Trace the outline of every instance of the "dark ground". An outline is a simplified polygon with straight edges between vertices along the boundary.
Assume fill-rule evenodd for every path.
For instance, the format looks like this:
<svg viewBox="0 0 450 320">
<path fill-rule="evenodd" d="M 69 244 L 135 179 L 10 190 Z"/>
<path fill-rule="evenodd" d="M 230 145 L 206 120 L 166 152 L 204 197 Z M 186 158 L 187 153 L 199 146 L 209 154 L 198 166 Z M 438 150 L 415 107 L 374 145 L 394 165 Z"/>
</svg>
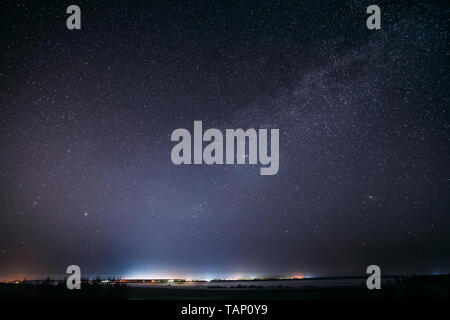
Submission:
<svg viewBox="0 0 450 320">
<path fill-rule="evenodd" d="M 387 285 L 383 285 L 381 290 L 369 290 L 363 286 L 316 287 L 310 286 L 300 288 L 278 287 L 268 287 L 264 288 L 251 286 L 243 286 L 232 288 L 176 288 L 132 287 L 122 284 L 82 283 L 82 290 L 67 290 L 64 280 L 56 285 L 47 282 L 40 284 L 23 283 L 15 284 L 0 284 L 0 300 L 126 300 L 130 299 L 135 300 L 340 300 L 426 300 L 450 300 L 450 275 L 442 276 L 413 276 L 405 279 L 400 283 Z"/>
</svg>

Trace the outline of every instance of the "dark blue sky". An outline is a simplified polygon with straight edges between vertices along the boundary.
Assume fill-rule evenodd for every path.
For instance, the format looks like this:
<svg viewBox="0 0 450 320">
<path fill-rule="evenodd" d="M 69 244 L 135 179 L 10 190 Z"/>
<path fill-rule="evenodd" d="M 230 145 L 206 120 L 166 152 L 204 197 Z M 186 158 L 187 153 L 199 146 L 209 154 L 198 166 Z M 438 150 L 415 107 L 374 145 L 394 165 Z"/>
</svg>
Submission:
<svg viewBox="0 0 450 320">
<path fill-rule="evenodd" d="M 374 1 L 304 1 L 285 2 L 205 1 L 196 2 L 168 1 L 77 1 L 82 13 L 82 30 L 68 31 L 65 24 L 68 1 L 1 1 L 0 120 L 0 278 L 62 274 L 69 264 L 78 264 L 84 274 L 199 277 L 260 276 L 305 274 L 314 276 L 363 274 L 369 264 L 379 264 L 383 273 L 450 272 L 449 192 L 450 178 L 448 30 L 448 6 L 440 2 L 376 1 L 382 11 L 382 30 L 373 31 L 366 29 L 366 7 Z M 202 120 L 204 128 L 278 128 L 280 132 L 280 169 L 276 176 L 260 176 L 259 165 L 174 165 L 170 159 L 172 131 L 178 128 L 193 130 L 193 120 Z"/>
</svg>

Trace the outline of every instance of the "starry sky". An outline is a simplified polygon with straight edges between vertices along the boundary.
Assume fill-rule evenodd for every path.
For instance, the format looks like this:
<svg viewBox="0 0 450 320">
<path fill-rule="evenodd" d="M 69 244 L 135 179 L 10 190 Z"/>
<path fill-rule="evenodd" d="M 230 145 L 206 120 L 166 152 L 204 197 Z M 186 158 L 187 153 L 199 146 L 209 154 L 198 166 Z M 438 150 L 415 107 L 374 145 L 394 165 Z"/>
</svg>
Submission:
<svg viewBox="0 0 450 320">
<path fill-rule="evenodd" d="M 137 277 L 183 277 L 214 278 L 239 276 L 344 275 L 364 275 L 367 265 L 378 264 L 384 274 L 450 272 L 450 232 L 449 227 L 450 153 L 448 3 L 437 1 L 195 1 L 7 1 L 0 3 L 0 147 L 0 279 L 63 274 L 70 263 L 79 265 L 83 274 Z M 280 166 L 277 176 L 260 176 L 259 165 L 174 165 L 171 160 L 171 132 L 179 127 L 193 130 L 193 120 L 203 120 L 203 128 L 278 128 L 280 132 Z M 81 30 L 66 29 L 66 7 L 73 3 L 81 6 Z M 382 30 L 368 30 L 366 8 L 372 3 L 381 6 Z"/>
</svg>

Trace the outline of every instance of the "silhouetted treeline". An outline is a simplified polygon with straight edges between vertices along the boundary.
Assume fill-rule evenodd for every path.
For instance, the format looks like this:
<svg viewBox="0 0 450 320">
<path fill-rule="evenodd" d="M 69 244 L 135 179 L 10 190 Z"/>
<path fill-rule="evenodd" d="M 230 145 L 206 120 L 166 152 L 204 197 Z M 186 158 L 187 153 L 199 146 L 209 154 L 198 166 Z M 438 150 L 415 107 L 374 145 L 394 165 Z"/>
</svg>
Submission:
<svg viewBox="0 0 450 320">
<path fill-rule="evenodd" d="M 97 278 L 93 280 L 82 279 L 81 290 L 68 290 L 65 280 L 55 280 L 49 279 L 38 281 L 24 281 L 16 283 L 0 283 L 0 300 L 115 300 L 138 299 L 167 300 L 190 299 L 239 299 L 298 300 L 425 300 L 433 299 L 442 300 L 450 300 L 450 274 L 445 275 L 425 275 L 391 276 L 394 280 L 383 284 L 381 290 L 368 290 L 365 285 L 357 286 L 353 285 L 331 286 L 315 286 L 309 283 L 302 287 L 275 286 L 265 287 L 252 285 L 252 281 L 247 281 L 248 285 L 239 284 L 229 288 L 217 286 L 198 288 L 188 288 L 178 289 L 174 287 L 161 288 L 149 287 L 133 287 L 114 279 L 104 280 Z"/>
<path fill-rule="evenodd" d="M 28 280 L 18 284 L 10 283 L 0 285 L 0 299 L 5 300 L 60 300 L 120 300 L 129 299 L 131 296 L 130 288 L 125 284 L 121 284 L 117 283 L 113 284 L 103 284 L 96 280 L 88 282 L 82 282 L 80 291 L 76 289 L 70 290 L 68 289 L 65 281 L 56 281 L 48 279 L 39 284 L 32 284 Z"/>
</svg>

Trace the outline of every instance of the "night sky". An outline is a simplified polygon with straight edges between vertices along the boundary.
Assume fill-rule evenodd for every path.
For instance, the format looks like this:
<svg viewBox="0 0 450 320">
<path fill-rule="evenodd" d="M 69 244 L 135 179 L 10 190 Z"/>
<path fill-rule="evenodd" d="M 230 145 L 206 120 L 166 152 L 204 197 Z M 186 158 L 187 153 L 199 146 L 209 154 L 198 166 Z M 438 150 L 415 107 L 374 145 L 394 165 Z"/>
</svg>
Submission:
<svg viewBox="0 0 450 320">
<path fill-rule="evenodd" d="M 79 264 L 82 274 L 139 277 L 179 277 L 212 278 L 247 276 L 316 276 L 365 274 L 367 265 L 378 264 L 383 274 L 450 272 L 450 107 L 448 18 L 450 6 L 443 1 L 189 1 L 74 1 L 1 1 L 0 40 L 0 279 L 64 274 L 68 264 Z M 193 120 L 203 120 L 203 128 L 257 128 L 280 129 L 280 162 L 278 175 L 259 175 L 260 165 L 174 165 L 171 160 L 171 132 L 179 127 L 193 131 Z M 366 7 L 371 4 L 379 4 L 382 14 L 381 30 L 366 29 Z M 81 6 L 81 30 L 66 29 L 66 8 L 72 3 Z"/>
</svg>

